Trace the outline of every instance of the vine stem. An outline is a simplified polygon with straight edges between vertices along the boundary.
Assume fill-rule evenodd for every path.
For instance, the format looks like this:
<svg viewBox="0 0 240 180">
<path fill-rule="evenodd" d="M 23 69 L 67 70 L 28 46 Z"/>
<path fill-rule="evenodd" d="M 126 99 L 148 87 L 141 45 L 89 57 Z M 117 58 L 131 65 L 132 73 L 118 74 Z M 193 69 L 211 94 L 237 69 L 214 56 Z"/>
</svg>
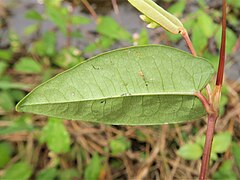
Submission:
<svg viewBox="0 0 240 180">
<path fill-rule="evenodd" d="M 207 178 L 209 163 L 211 152 L 213 137 L 214 135 L 215 125 L 219 115 L 219 104 L 221 96 L 221 92 L 223 80 L 225 62 L 226 34 L 226 12 L 227 4 L 226 0 L 222 0 L 222 38 L 221 43 L 220 56 L 218 70 L 215 88 L 211 98 L 211 106 L 213 110 L 213 113 L 208 113 L 208 123 L 207 128 L 206 137 L 203 155 L 201 169 L 199 180 L 206 180 Z"/>
<path fill-rule="evenodd" d="M 203 155 L 201 167 L 201 170 L 199 179 L 202 180 L 206 180 L 207 178 L 207 173 L 209 165 L 210 155 L 212 147 L 212 143 L 214 134 L 215 124 L 217 120 L 218 116 L 218 113 L 212 113 L 214 114 L 209 114 L 208 117 L 207 130 L 205 143 Z"/>
<path fill-rule="evenodd" d="M 226 0 L 222 0 L 222 12 L 223 16 L 222 21 L 222 40 L 221 44 L 220 55 L 218 71 L 216 83 L 216 86 L 222 86 L 224 70 L 225 60 L 225 51 L 226 47 L 225 49 L 226 43 L 226 13 L 227 5 Z"/>
<path fill-rule="evenodd" d="M 195 95 L 199 98 L 203 105 L 208 115 L 207 129 L 205 142 L 202 160 L 201 169 L 199 179 L 202 180 L 206 180 L 208 175 L 208 172 L 210 156 L 211 152 L 213 139 L 214 135 L 215 125 L 219 115 L 219 106 L 221 95 L 224 71 L 225 61 L 226 36 L 226 12 L 227 4 L 226 0 L 222 0 L 222 39 L 221 43 L 220 56 L 218 70 L 216 82 L 216 85 L 213 93 L 212 93 L 209 85 L 207 85 L 206 90 L 207 88 L 208 99 L 206 99 L 204 95 L 200 92 L 195 93 Z M 193 56 L 197 56 L 196 51 L 195 51 L 191 41 L 187 32 L 184 28 L 179 31 L 185 40 Z"/>
</svg>

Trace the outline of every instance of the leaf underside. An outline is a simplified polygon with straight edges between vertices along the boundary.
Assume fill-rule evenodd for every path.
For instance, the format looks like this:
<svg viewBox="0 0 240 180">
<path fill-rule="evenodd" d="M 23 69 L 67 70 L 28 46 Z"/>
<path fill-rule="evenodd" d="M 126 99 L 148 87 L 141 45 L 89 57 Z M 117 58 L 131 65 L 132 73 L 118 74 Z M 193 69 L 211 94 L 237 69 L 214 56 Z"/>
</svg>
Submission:
<svg viewBox="0 0 240 180">
<path fill-rule="evenodd" d="M 36 88 L 23 99 L 17 106 L 18 111 L 28 112 L 66 119 L 87 121 L 119 125 L 154 125 L 159 124 L 184 122 L 197 119 L 205 115 L 206 113 L 199 99 L 194 96 L 194 93 L 202 90 L 213 76 L 214 71 L 212 66 L 208 62 L 201 58 L 195 57 L 185 52 L 169 47 L 157 45 L 131 47 L 110 52 L 94 57 L 85 62 L 78 65 L 73 68 L 58 75 L 46 82 Z"/>
</svg>

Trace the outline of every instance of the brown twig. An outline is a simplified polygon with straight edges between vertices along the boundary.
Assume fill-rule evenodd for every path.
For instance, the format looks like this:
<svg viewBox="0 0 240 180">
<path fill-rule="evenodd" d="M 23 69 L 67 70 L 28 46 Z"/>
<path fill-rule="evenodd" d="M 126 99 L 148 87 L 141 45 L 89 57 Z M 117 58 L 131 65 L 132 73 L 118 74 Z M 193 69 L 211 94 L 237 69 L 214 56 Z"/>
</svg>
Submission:
<svg viewBox="0 0 240 180">
<path fill-rule="evenodd" d="M 160 138 L 158 138 L 157 144 L 155 146 L 147 160 L 145 162 L 142 168 L 140 168 L 140 171 L 139 169 L 137 176 L 133 179 L 144 179 L 149 171 L 149 168 L 150 166 L 153 162 L 157 156 L 160 151 L 161 141 L 160 143 Z"/>
<path fill-rule="evenodd" d="M 81 0 L 82 2 L 88 10 L 94 19 L 96 21 L 98 18 L 97 14 L 90 4 L 89 4 L 88 0 Z"/>
<path fill-rule="evenodd" d="M 117 2 L 117 0 L 112 0 L 112 3 L 115 14 L 119 15 L 117 14 L 119 14 L 119 10 Z"/>
</svg>

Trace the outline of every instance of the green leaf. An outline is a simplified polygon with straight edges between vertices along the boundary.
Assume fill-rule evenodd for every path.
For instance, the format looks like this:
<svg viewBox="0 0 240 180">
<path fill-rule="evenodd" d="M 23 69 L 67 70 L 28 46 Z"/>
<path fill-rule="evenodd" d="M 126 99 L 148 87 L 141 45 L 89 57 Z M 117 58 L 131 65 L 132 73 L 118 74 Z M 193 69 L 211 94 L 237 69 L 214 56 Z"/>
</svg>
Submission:
<svg viewBox="0 0 240 180">
<path fill-rule="evenodd" d="M 15 121 L 12 121 L 10 126 L 6 127 L 0 128 L 0 135 L 7 135 L 16 133 L 21 132 L 30 132 L 34 130 L 34 127 L 29 123 L 27 122 L 32 119 L 31 116 L 20 116 L 20 118 Z"/>
<path fill-rule="evenodd" d="M 175 43 L 183 38 L 182 37 L 180 34 L 174 34 L 167 32 L 166 33 L 166 34 L 169 40 Z"/>
<path fill-rule="evenodd" d="M 180 16 L 182 15 L 184 10 L 186 6 L 186 2 L 187 4 L 186 0 L 179 0 L 181 1 L 177 1 L 175 4 L 171 5 L 168 9 L 168 13 L 169 12 L 172 14 L 176 16 Z"/>
<path fill-rule="evenodd" d="M 114 158 L 116 159 L 112 159 L 110 162 L 110 167 L 115 170 L 119 170 L 123 167 L 123 163 L 120 159 Z"/>
<path fill-rule="evenodd" d="M 63 1 L 64 0 L 43 0 L 44 4 L 45 4 L 49 7 L 50 6 L 56 6 L 56 7 L 60 6 Z"/>
<path fill-rule="evenodd" d="M 232 137 L 230 133 L 228 132 L 224 132 L 219 134 L 218 134 L 214 136 L 212 147 L 212 151 L 218 153 L 224 153 L 229 147 L 231 143 L 232 139 Z"/>
<path fill-rule="evenodd" d="M 148 33 L 146 29 L 142 29 L 139 35 L 139 39 L 137 41 L 137 45 L 145 45 L 149 44 L 149 37 Z"/>
<path fill-rule="evenodd" d="M 40 21 L 43 20 L 42 15 L 36 11 L 34 10 L 28 10 L 25 15 L 25 18 L 29 19 L 36 20 Z"/>
<path fill-rule="evenodd" d="M 46 168 L 48 169 L 44 169 L 39 172 L 36 177 L 36 180 L 54 180 L 56 178 L 57 174 L 57 169 L 55 168 Z"/>
<path fill-rule="evenodd" d="M 97 41 L 96 43 L 98 48 L 101 50 L 107 49 L 111 47 L 114 43 L 114 40 L 111 38 L 107 36 L 101 36 Z"/>
<path fill-rule="evenodd" d="M 213 161 L 217 161 L 218 157 L 217 153 L 216 153 L 212 151 L 210 155 L 210 160 Z"/>
<path fill-rule="evenodd" d="M 8 169 L 5 172 L 3 176 L 3 177 L 0 178 L 4 179 L 10 179 L 8 180 L 13 179 L 24 180 L 28 180 L 32 174 L 32 168 L 28 163 L 24 162 L 19 162 L 13 165 Z"/>
<path fill-rule="evenodd" d="M 59 53 L 54 61 L 55 64 L 62 68 L 69 68 L 74 66 L 79 63 L 83 61 L 83 58 L 81 56 L 82 52 L 79 50 L 73 47 L 67 47 L 69 48 L 62 49 Z"/>
<path fill-rule="evenodd" d="M 78 25 L 81 24 L 79 25 L 84 24 L 88 24 L 92 21 L 88 18 L 83 16 L 76 15 L 72 15 L 71 18 L 71 20 L 72 24 L 77 25 Z"/>
<path fill-rule="evenodd" d="M 32 49 L 33 53 L 35 53 L 41 56 L 46 56 L 51 57 L 55 55 L 56 50 L 55 45 L 56 47 L 56 33 L 50 31 L 46 31 L 48 32 L 45 32 L 42 39 L 34 43 Z"/>
<path fill-rule="evenodd" d="M 237 180 L 237 177 L 235 173 L 232 168 L 233 162 L 232 160 L 228 160 L 224 162 L 221 166 L 218 171 L 213 174 L 213 180 Z"/>
<path fill-rule="evenodd" d="M 198 54 L 202 53 L 203 49 L 207 46 L 208 40 L 208 38 L 207 38 L 202 30 L 199 30 L 199 25 L 196 23 L 195 23 L 192 28 L 192 41 L 195 48 Z"/>
<path fill-rule="evenodd" d="M 227 0 L 228 3 L 235 8 L 240 8 L 240 1 L 236 0 Z"/>
<path fill-rule="evenodd" d="M 11 50 L 4 50 L 0 49 L 0 60 L 10 61 L 12 57 L 13 54 Z"/>
<path fill-rule="evenodd" d="M 34 33 L 38 30 L 39 26 L 38 24 L 32 24 L 28 26 L 24 29 L 24 34 L 29 36 Z"/>
<path fill-rule="evenodd" d="M 207 59 L 208 62 L 212 64 L 215 70 L 216 71 L 217 71 L 219 62 L 219 58 L 218 55 L 216 55 L 212 53 L 211 53 L 208 51 L 204 51 L 203 55 L 202 56 Z"/>
<path fill-rule="evenodd" d="M 102 166 L 101 163 L 101 159 L 97 153 L 95 153 L 92 158 L 90 162 L 87 166 L 84 172 L 84 179 L 89 180 L 97 180 L 99 179 L 100 171 Z"/>
<path fill-rule="evenodd" d="M 10 161 L 12 153 L 13 153 L 13 149 L 12 145 L 8 142 L 1 142 L 0 145 L 0 169 L 2 168 Z"/>
<path fill-rule="evenodd" d="M 213 21 L 211 17 L 203 11 L 199 10 L 198 14 L 197 18 L 198 17 L 197 21 L 198 27 L 199 28 L 198 31 L 202 31 L 207 38 L 209 38 L 213 36 L 215 30 L 216 29 L 212 27 L 215 27 Z M 209 28 L 210 27 L 212 28 Z"/>
<path fill-rule="evenodd" d="M 205 0 L 197 0 L 198 4 L 203 8 L 206 8 L 207 5 Z"/>
<path fill-rule="evenodd" d="M 136 136 L 138 141 L 143 142 L 145 142 L 147 139 L 146 135 L 140 130 L 138 128 L 135 132 Z"/>
<path fill-rule="evenodd" d="M 238 20 L 238 17 L 235 14 L 228 14 L 228 16 L 227 16 L 227 20 L 229 22 L 229 24 L 233 25 L 233 26 L 238 26 L 239 20 Z M 239 1 L 240 2 L 240 1 Z M 240 3 L 239 3 L 240 4 Z"/>
<path fill-rule="evenodd" d="M 47 31 L 49 32 L 45 32 L 43 36 L 43 46 L 45 54 L 44 55 L 52 57 L 55 53 L 56 49 L 55 45 L 56 47 L 56 33 L 55 33 L 51 31 Z"/>
<path fill-rule="evenodd" d="M 19 53 L 21 51 L 21 47 L 22 45 L 20 39 L 19 34 L 16 33 L 16 32 L 12 30 L 8 32 L 8 39 L 9 37 L 11 51 L 15 53 Z"/>
<path fill-rule="evenodd" d="M 14 110 L 14 106 L 15 106 L 13 97 L 11 95 L 8 91 L 1 91 L 0 94 L 0 107 L 6 111 L 8 112 Z"/>
<path fill-rule="evenodd" d="M 118 155 L 125 152 L 126 150 L 130 148 L 131 144 L 129 140 L 122 136 L 120 137 L 119 137 L 110 141 L 110 145 L 111 153 L 114 155 Z"/>
<path fill-rule="evenodd" d="M 14 66 L 15 70 L 19 72 L 26 73 L 31 73 L 35 74 L 36 73 L 40 73 L 42 70 L 42 68 L 40 64 L 33 59 L 29 57 L 22 57 Z"/>
<path fill-rule="evenodd" d="M 201 58 L 195 57 L 185 52 L 164 46 L 154 45 L 120 49 L 97 56 L 65 72 L 58 75 L 35 89 L 20 102 L 17 107 L 18 111 L 28 112 L 61 118 L 87 121 L 111 124 L 138 125 L 148 125 L 168 123 L 177 123 L 197 119 L 205 115 L 206 113 L 199 99 L 194 96 L 194 93 L 202 90 L 212 77 L 214 71 L 212 66 L 208 62 Z"/>
<path fill-rule="evenodd" d="M 194 143 L 188 143 L 190 144 L 186 144 L 181 147 L 177 152 L 178 155 L 187 160 L 196 160 L 200 159 L 200 158 L 202 155 L 203 151 L 200 145 L 196 143 L 192 144 Z"/>
<path fill-rule="evenodd" d="M 151 28 L 155 28 L 159 26 L 161 26 L 170 32 L 174 34 L 178 34 L 180 31 L 184 29 L 184 28 L 180 20 L 156 4 L 154 1 L 150 0 L 128 0 L 131 4 L 141 12 L 145 15 L 143 15 L 140 16 L 141 19 L 146 22 L 149 23 L 147 27 Z"/>
<path fill-rule="evenodd" d="M 97 43 L 91 43 L 87 45 L 84 50 L 85 53 L 93 52 L 93 51 L 97 50 Z M 109 39 L 110 39 L 110 38 L 109 37 Z"/>
<path fill-rule="evenodd" d="M 25 94 L 26 95 L 23 91 L 19 90 L 11 90 L 10 93 L 15 101 L 20 101 L 23 97 L 24 99 Z"/>
<path fill-rule="evenodd" d="M 24 84 L 18 83 L 7 81 L 0 81 L 0 88 L 1 90 L 16 89 L 28 89 L 32 87 L 31 85 Z"/>
<path fill-rule="evenodd" d="M 67 21 L 68 17 L 68 12 L 66 8 L 61 8 L 52 6 L 48 6 L 46 10 L 47 15 L 50 20 L 53 23 L 65 34 L 66 34 Z"/>
<path fill-rule="evenodd" d="M 99 33 L 103 35 L 111 38 L 117 40 L 129 40 L 131 39 L 131 35 L 126 31 L 112 18 L 108 16 L 103 16 L 105 17 L 100 17 L 98 20 L 97 28 L 96 28 Z"/>
<path fill-rule="evenodd" d="M 205 136 L 198 137 L 196 141 L 196 143 L 200 145 L 202 149 L 204 148 L 206 136 L 204 135 Z M 211 150 L 210 160 L 212 160 L 216 161 L 218 158 L 218 156 L 216 152 L 212 151 Z"/>
<path fill-rule="evenodd" d="M 77 39 L 75 38 L 79 38 L 79 39 L 83 37 L 83 34 L 82 36 L 81 32 L 78 31 L 80 30 L 73 30 L 71 34 L 71 37 Z"/>
<path fill-rule="evenodd" d="M 107 36 L 104 36 L 104 35 L 100 37 L 96 40 L 96 42 L 89 44 L 86 48 L 85 46 L 84 52 L 86 53 L 94 51 L 98 49 L 102 50 L 100 51 L 105 51 L 103 50 L 108 49 L 114 44 L 115 40 Z"/>
<path fill-rule="evenodd" d="M 188 19 L 187 20 L 183 22 L 183 24 L 185 28 L 186 29 L 190 31 L 191 29 L 192 31 L 192 26 L 196 23 L 197 13 L 195 12 L 193 13 L 189 13 L 188 15 Z"/>
<path fill-rule="evenodd" d="M 232 146 L 232 153 L 235 160 L 237 166 L 240 168 L 240 145 L 236 143 L 233 143 Z"/>
<path fill-rule="evenodd" d="M 78 171 L 75 169 L 64 169 L 66 170 L 61 170 L 58 174 L 59 179 L 62 180 L 69 180 L 80 179 L 79 176 Z"/>
<path fill-rule="evenodd" d="M 6 62 L 0 61 L 0 78 L 2 76 L 8 67 L 8 64 Z"/>
<path fill-rule="evenodd" d="M 53 118 L 49 118 L 48 124 L 43 128 L 42 133 L 41 140 L 42 142 L 46 142 L 49 149 L 54 152 L 57 153 L 65 153 L 69 151 L 70 149 L 70 137 L 63 123 L 60 119 Z"/>
<path fill-rule="evenodd" d="M 229 54 L 231 54 L 234 47 L 237 41 L 237 37 L 236 35 L 231 29 L 227 28 L 226 33 L 226 52 Z M 215 39 L 218 47 L 220 48 L 221 44 L 221 28 L 219 28 L 219 29 L 215 36 Z"/>
</svg>

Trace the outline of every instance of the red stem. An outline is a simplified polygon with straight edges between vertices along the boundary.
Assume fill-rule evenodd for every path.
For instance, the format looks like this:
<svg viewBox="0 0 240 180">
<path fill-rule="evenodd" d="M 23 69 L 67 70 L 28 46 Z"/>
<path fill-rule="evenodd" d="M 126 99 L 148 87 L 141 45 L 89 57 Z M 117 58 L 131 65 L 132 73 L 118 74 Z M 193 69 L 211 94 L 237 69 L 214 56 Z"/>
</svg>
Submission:
<svg viewBox="0 0 240 180">
<path fill-rule="evenodd" d="M 201 92 L 198 92 L 194 94 L 195 96 L 199 98 L 203 105 L 207 113 L 210 114 L 214 113 L 214 111 L 210 103 L 209 102 Z"/>
<path fill-rule="evenodd" d="M 215 124 L 217 120 L 218 116 L 215 112 L 214 114 L 210 114 L 208 115 L 208 119 L 207 130 L 205 143 L 203 155 L 202 160 L 201 170 L 199 179 L 202 180 L 206 180 L 207 178 L 207 174 L 209 163 L 211 151 L 213 138 L 214 134 Z"/>
<path fill-rule="evenodd" d="M 189 49 L 191 52 L 193 56 L 197 56 L 197 55 L 194 48 L 192 43 L 186 30 L 184 29 L 180 31 L 181 34 L 185 40 L 187 44 Z"/>
<path fill-rule="evenodd" d="M 224 68 L 225 64 L 225 54 L 226 38 L 226 11 L 227 5 L 226 0 L 223 0 L 222 3 L 223 3 L 222 8 L 222 16 L 223 14 L 222 21 L 222 39 L 221 44 L 220 55 L 218 71 L 216 83 L 217 86 L 221 86 L 223 81 Z"/>
<path fill-rule="evenodd" d="M 213 112 L 212 113 L 208 113 L 208 121 L 207 128 L 206 137 L 203 155 L 202 160 L 201 170 L 199 179 L 202 180 L 206 180 L 207 178 L 210 157 L 212 145 L 213 138 L 214 134 L 215 124 L 217 120 L 219 112 L 218 113 L 220 98 L 221 90 L 223 79 L 224 70 L 225 62 L 225 55 L 226 35 L 226 9 L 227 5 L 226 0 L 222 0 L 222 39 L 220 53 L 220 57 L 218 71 L 216 83 L 215 91 L 212 98 L 212 102 L 211 106 L 213 110 Z"/>
</svg>

